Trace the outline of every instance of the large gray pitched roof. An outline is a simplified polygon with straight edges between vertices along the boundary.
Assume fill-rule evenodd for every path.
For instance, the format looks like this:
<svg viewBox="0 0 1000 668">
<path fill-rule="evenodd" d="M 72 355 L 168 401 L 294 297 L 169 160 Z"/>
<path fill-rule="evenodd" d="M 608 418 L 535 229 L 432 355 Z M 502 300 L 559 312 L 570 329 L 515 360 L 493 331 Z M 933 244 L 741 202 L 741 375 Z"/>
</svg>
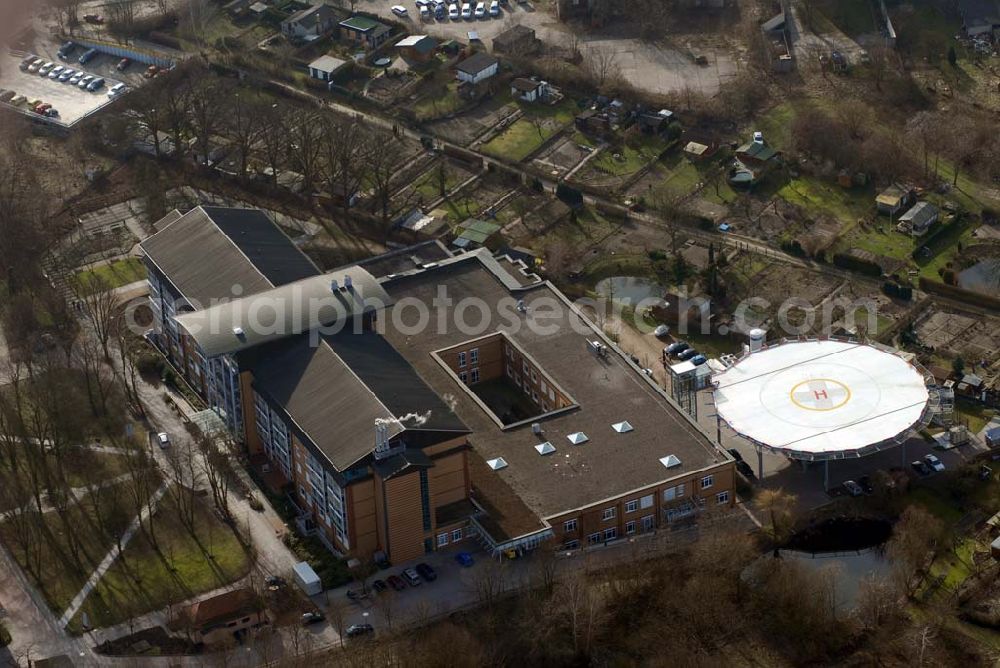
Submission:
<svg viewBox="0 0 1000 668">
<path fill-rule="evenodd" d="M 239 286 L 240 295 L 259 292 L 318 274 L 319 270 L 305 254 L 260 210 L 217 207 L 198 207 L 181 216 L 141 243 L 141 248 L 149 259 L 195 308 L 204 308 L 214 300 L 231 299 L 234 295 L 234 287 Z"/>
</svg>

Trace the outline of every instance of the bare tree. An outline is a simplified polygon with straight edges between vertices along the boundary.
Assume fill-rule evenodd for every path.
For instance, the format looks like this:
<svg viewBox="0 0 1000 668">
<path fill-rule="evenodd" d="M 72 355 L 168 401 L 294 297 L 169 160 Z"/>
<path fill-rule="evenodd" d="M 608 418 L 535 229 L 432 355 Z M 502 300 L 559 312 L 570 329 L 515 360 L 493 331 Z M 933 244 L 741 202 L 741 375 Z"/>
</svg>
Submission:
<svg viewBox="0 0 1000 668">
<path fill-rule="evenodd" d="M 105 359 L 110 359 L 109 341 L 116 332 L 121 315 L 122 303 L 120 296 L 103 274 L 92 271 L 79 273 L 68 282 L 77 300 L 77 304 L 92 327 L 101 345 Z"/>
<path fill-rule="evenodd" d="M 391 188 L 393 177 L 401 166 L 402 158 L 398 139 L 382 131 L 375 131 L 370 134 L 366 142 L 366 148 L 364 154 L 367 165 L 367 178 L 373 194 L 384 228 L 388 228 L 392 192 Z"/>
</svg>

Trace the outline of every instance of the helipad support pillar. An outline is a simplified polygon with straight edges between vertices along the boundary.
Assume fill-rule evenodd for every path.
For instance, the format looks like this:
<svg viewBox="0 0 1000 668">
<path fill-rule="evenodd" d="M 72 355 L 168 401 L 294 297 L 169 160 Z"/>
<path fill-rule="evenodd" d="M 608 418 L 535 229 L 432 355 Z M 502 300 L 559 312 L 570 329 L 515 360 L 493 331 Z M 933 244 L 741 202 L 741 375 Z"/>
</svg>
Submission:
<svg viewBox="0 0 1000 668">
<path fill-rule="evenodd" d="M 829 491 L 829 459 L 824 460 L 824 491 Z"/>
<path fill-rule="evenodd" d="M 901 445 L 901 467 L 905 469 L 907 457 L 906 456 L 906 442 L 904 441 Z"/>
<path fill-rule="evenodd" d="M 758 458 L 758 480 L 764 480 L 762 449 L 759 445 L 754 447 L 756 447 Z"/>
</svg>

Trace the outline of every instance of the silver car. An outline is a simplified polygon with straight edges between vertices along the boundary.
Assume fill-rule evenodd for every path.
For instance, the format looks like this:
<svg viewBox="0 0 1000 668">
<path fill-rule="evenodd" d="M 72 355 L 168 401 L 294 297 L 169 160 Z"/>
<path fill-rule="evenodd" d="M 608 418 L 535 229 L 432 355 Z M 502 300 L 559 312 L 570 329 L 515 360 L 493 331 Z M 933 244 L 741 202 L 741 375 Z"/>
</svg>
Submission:
<svg viewBox="0 0 1000 668">
<path fill-rule="evenodd" d="M 94 79 L 94 75 L 90 75 L 89 74 L 81 78 L 77 85 L 82 89 L 86 89 L 89 85 Z"/>
</svg>

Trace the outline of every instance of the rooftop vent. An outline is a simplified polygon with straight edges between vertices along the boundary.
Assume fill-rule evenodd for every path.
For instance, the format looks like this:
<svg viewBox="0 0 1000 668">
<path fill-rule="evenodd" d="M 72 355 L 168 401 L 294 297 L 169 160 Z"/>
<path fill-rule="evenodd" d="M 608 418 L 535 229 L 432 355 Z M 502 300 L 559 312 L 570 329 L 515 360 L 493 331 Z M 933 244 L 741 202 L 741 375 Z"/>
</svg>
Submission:
<svg viewBox="0 0 1000 668">
<path fill-rule="evenodd" d="M 497 471 L 507 467 L 509 465 L 504 458 L 498 456 L 498 458 L 487 460 L 487 464 L 492 470 Z"/>
<path fill-rule="evenodd" d="M 519 312 L 524 313 L 528 310 L 526 304 L 523 299 L 519 299 L 516 304 L 516 307 Z"/>
<path fill-rule="evenodd" d="M 676 467 L 681 465 L 681 460 L 675 455 L 671 454 L 659 460 L 662 465 L 668 469 Z"/>
<path fill-rule="evenodd" d="M 546 442 L 539 444 L 534 447 L 539 454 L 543 456 L 550 454 L 556 451 L 556 449 L 550 442 L 546 441 Z"/>
<path fill-rule="evenodd" d="M 345 275 L 344 278 L 344 287 L 349 290 L 352 289 L 353 285 L 352 277 L 349 275 Z"/>
<path fill-rule="evenodd" d="M 332 279 L 330 285 L 331 292 L 335 293 L 338 292 L 339 288 L 339 284 L 337 280 L 338 279 Z"/>
<path fill-rule="evenodd" d="M 625 433 L 629 432 L 633 430 L 633 426 L 627 421 L 623 421 L 618 423 L 613 423 L 612 427 L 616 432 L 621 433 Z"/>
<path fill-rule="evenodd" d="M 532 432 L 532 433 L 536 435 L 540 435 L 542 432 L 542 428 L 540 423 L 536 422 L 531 424 Z"/>
<path fill-rule="evenodd" d="M 583 444 L 589 440 L 586 434 L 582 432 L 576 432 L 568 435 L 567 438 L 572 444 L 577 445 Z"/>
<path fill-rule="evenodd" d="M 232 329 L 234 335 L 241 340 L 245 339 L 245 333 L 242 327 L 236 326 Z"/>
</svg>

